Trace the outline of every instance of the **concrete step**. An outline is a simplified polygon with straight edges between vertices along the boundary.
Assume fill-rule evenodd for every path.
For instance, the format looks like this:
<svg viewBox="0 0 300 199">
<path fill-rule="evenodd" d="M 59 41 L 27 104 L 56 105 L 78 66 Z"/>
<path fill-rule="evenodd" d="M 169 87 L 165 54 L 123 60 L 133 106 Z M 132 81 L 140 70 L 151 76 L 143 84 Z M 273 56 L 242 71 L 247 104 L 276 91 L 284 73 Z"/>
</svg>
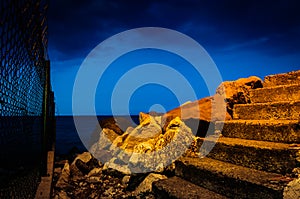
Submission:
<svg viewBox="0 0 300 199">
<path fill-rule="evenodd" d="M 291 101 L 300 100 L 300 84 L 294 84 L 292 85 L 286 85 L 271 87 L 261 88 L 255 89 L 251 89 L 249 94 L 250 94 L 251 103 L 259 103 L 274 102 L 287 101 Z"/>
<path fill-rule="evenodd" d="M 221 137 L 216 141 L 209 138 L 203 138 L 199 140 L 198 147 L 201 143 L 200 153 L 206 150 L 213 144 L 215 144 L 211 151 L 208 153 L 207 157 L 226 162 L 246 167 L 269 172 L 284 174 L 291 174 L 293 169 L 300 166 L 300 145 L 261 141 L 232 138 Z"/>
<path fill-rule="evenodd" d="M 176 166 L 175 173 L 176 175 L 197 185 L 230 198 L 261 198 L 268 199 L 283 198 L 283 189 L 292 179 L 279 174 L 269 173 L 253 169 L 251 169 L 220 161 L 207 158 L 191 158 L 185 157 L 175 162 Z"/>
<path fill-rule="evenodd" d="M 276 142 L 291 143 L 300 143 L 300 120 L 229 120 L 231 121 L 220 122 L 216 122 L 215 127 L 216 131 L 221 131 L 222 135 L 225 137 L 237 138 L 255 140 Z"/>
<path fill-rule="evenodd" d="M 299 120 L 300 118 L 300 101 L 288 101 L 284 102 L 276 102 L 268 103 L 246 104 L 238 104 L 234 105 L 234 113 L 233 115 L 234 119 L 253 120 L 279 120 L 277 119 L 284 120 Z"/>
<path fill-rule="evenodd" d="M 273 75 L 265 76 L 263 86 L 266 87 L 270 87 L 282 85 L 299 84 L 300 84 L 300 70 L 296 71 L 295 71 L 287 73 Z"/>
<path fill-rule="evenodd" d="M 152 189 L 157 199 L 173 198 L 174 199 L 226 199 L 227 197 L 221 195 L 196 185 L 181 178 L 175 176 L 164 180 L 157 181 L 152 184 Z"/>
</svg>

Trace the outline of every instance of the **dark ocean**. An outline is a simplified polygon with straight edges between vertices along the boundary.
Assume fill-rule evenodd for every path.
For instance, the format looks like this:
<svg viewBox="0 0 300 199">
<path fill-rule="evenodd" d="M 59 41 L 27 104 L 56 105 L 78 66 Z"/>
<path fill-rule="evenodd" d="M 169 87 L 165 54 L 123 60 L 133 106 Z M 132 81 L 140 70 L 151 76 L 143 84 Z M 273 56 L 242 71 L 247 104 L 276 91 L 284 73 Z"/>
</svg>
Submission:
<svg viewBox="0 0 300 199">
<path fill-rule="evenodd" d="M 81 152 L 87 151 L 78 134 L 74 123 L 73 116 L 57 116 L 56 119 L 56 154 L 63 155 L 67 154 L 69 151 L 75 147 Z M 113 117 L 118 121 L 126 121 L 126 125 L 131 124 L 133 124 L 129 126 L 136 126 L 138 123 L 138 117 L 140 117 L 135 115 L 133 116 L 121 116 Z M 90 126 L 89 127 L 84 135 L 87 140 L 88 140 L 91 136 L 94 131 L 96 131 L 96 127 Z M 105 120 L 105 119 L 112 118 L 112 116 L 98 116 L 98 121 Z M 79 116 L 82 117 L 86 121 L 88 126 L 89 119 L 89 116 Z M 127 129 L 121 127 L 121 128 L 124 132 Z"/>
</svg>

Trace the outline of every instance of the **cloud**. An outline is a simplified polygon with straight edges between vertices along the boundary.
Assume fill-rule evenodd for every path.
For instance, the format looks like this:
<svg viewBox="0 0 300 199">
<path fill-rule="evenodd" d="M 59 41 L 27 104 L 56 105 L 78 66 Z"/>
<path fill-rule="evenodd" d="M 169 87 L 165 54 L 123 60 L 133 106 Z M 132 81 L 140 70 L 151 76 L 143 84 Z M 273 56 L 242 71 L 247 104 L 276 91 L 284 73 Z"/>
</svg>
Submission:
<svg viewBox="0 0 300 199">
<path fill-rule="evenodd" d="M 259 1 L 248 1 L 232 0 L 212 2 L 213 1 L 179 0 L 168 0 L 162 1 L 154 0 L 150 1 L 130 0 L 126 1 L 118 0 L 101 0 L 77 1 L 66 0 L 62 1 L 56 0 L 50 1 L 49 14 L 49 48 L 58 52 L 57 59 L 70 59 L 75 56 L 78 57 L 84 57 L 99 43 L 110 36 L 125 30 L 133 28 L 149 26 L 155 26 L 175 29 L 191 36 L 210 50 L 227 49 L 240 47 L 259 48 L 262 52 L 269 53 L 287 53 L 297 51 L 300 43 L 299 36 L 300 16 L 298 13 L 299 4 L 297 0 L 284 1 L 286 0 L 270 1 L 265 0 Z M 262 38 L 268 38 L 269 41 L 252 43 Z M 252 45 L 244 45 L 250 43 Z"/>
</svg>

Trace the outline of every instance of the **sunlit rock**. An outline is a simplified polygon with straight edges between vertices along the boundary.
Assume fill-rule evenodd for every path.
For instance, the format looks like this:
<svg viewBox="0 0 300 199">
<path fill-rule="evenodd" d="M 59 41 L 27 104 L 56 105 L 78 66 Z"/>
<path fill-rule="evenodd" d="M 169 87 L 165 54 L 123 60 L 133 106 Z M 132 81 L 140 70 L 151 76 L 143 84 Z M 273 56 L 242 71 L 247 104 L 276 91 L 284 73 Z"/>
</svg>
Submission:
<svg viewBox="0 0 300 199">
<path fill-rule="evenodd" d="M 59 178 L 56 184 L 56 187 L 60 189 L 62 189 L 68 186 L 70 177 L 70 167 L 69 163 L 65 163 L 64 167 L 63 168 Z"/>
<path fill-rule="evenodd" d="M 152 183 L 157 181 L 159 180 L 166 179 L 168 178 L 164 175 L 152 173 L 150 173 L 139 185 L 134 192 L 134 195 L 138 195 L 142 193 L 149 192 L 153 191 L 152 190 Z"/>
</svg>

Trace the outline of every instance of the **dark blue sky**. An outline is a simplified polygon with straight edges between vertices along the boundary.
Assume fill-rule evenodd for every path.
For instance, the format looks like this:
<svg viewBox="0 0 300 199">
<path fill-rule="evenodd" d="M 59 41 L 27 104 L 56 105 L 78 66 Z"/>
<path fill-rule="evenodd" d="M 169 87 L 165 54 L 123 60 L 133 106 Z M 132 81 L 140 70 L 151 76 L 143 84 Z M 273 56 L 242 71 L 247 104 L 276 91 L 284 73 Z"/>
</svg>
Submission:
<svg viewBox="0 0 300 199">
<path fill-rule="evenodd" d="M 223 80 L 233 80 L 254 75 L 263 78 L 265 75 L 291 71 L 300 69 L 300 16 L 299 12 L 300 4 L 298 0 L 290 1 L 281 0 L 265 1 L 246 1 L 236 0 L 212 1 L 190 0 L 168 0 L 164 1 L 148 0 L 89 0 L 85 1 L 57 0 L 51 0 L 49 8 L 49 43 L 48 52 L 50 57 L 52 69 L 52 86 L 55 92 L 58 113 L 62 115 L 72 115 L 72 93 L 76 74 L 81 64 L 90 51 L 102 41 L 115 34 L 130 29 L 142 27 L 160 27 L 172 29 L 183 33 L 191 37 L 203 46 L 217 65 Z M 196 91 L 198 99 L 209 95 L 203 80 L 193 72 L 185 61 L 169 53 L 152 50 L 129 53 L 126 57 L 116 60 L 115 66 L 111 67 L 99 84 L 95 100 L 97 114 L 111 114 L 110 101 L 110 96 L 115 84 L 125 71 L 133 67 L 132 63 L 141 64 L 154 61 L 174 67 L 188 78 Z M 179 105 L 176 95 L 167 88 L 155 84 L 142 86 L 132 95 L 129 106 L 130 112 L 134 114 L 143 111 L 147 112 L 155 105 L 153 110 L 159 111 L 172 109 Z M 124 114 L 123 107 L 117 107 L 118 114 Z M 154 104 L 161 104 L 163 108 Z"/>
</svg>

